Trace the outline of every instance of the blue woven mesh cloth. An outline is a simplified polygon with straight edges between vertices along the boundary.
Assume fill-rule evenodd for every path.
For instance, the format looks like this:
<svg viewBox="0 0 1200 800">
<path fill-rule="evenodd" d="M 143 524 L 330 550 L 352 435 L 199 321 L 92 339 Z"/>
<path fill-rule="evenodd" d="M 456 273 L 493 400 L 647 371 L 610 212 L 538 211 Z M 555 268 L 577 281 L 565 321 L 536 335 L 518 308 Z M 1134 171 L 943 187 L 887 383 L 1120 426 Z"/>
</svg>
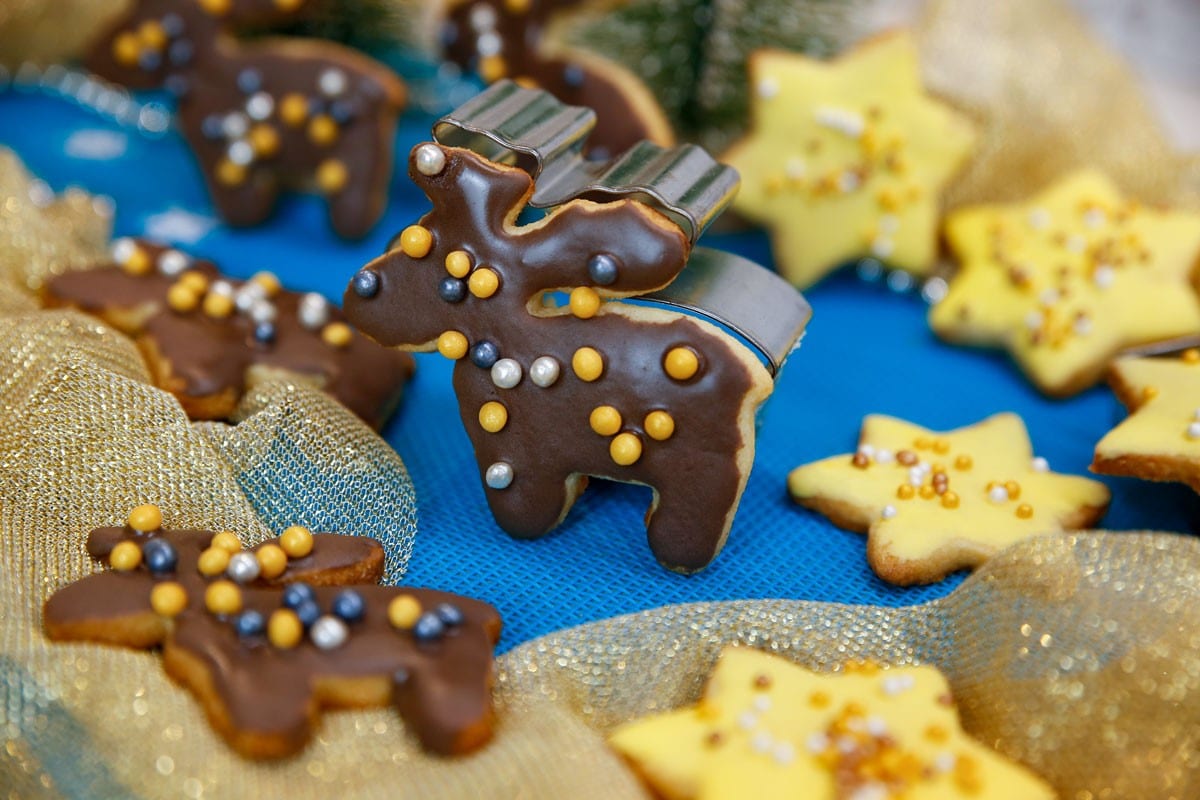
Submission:
<svg viewBox="0 0 1200 800">
<path fill-rule="evenodd" d="M 798 464 L 853 449 L 863 415 L 886 412 L 937 430 L 964 426 L 998 411 L 1016 411 L 1026 420 L 1036 451 L 1060 472 L 1085 473 L 1094 443 L 1125 414 L 1106 387 L 1098 387 L 1066 401 L 1046 400 L 1027 384 L 1003 355 L 952 348 L 937 341 L 926 325 L 924 304 L 842 272 L 807 292 L 815 314 L 801 349 L 792 357 L 762 415 L 755 466 L 725 549 L 711 567 L 696 576 L 682 577 L 659 568 L 646 545 L 642 521 L 650 490 L 594 482 L 558 530 L 538 541 L 514 541 L 497 528 L 487 510 L 469 442 L 461 426 L 447 362 L 437 356 L 419 356 L 418 375 L 384 435 L 405 460 L 416 487 L 420 528 L 404 582 L 474 595 L 498 606 L 506 622 L 501 650 L 554 629 L 669 603 L 746 598 L 790 598 L 897 606 L 945 595 L 962 580 L 958 575 L 928 587 L 897 589 L 877 580 L 865 562 L 863 537 L 840 530 L 786 498 L 786 473 Z M 320 200 L 304 197 L 285 200 L 273 221 L 251 230 L 233 230 L 217 222 L 195 166 L 178 134 L 151 140 L 107 123 L 59 99 L 10 91 L 0 94 L 0 143 L 10 147 L 57 191 L 74 184 L 116 200 L 116 233 L 171 239 L 242 278 L 262 268 L 276 271 L 290 288 L 318 291 L 337 301 L 353 271 L 382 250 L 390 236 L 425 212 L 426 201 L 401 172 L 394 177 L 387 217 L 365 241 L 346 243 L 330 232 Z M 1195 530 L 1200 516 L 1198 496 L 1183 487 L 1107 478 L 1114 502 L 1103 524 L 1110 529 Z M 705 242 L 771 264 L 764 234 L 708 235 Z M 428 137 L 430 118 L 407 116 L 397 137 L 399 161 L 413 144 Z"/>
</svg>

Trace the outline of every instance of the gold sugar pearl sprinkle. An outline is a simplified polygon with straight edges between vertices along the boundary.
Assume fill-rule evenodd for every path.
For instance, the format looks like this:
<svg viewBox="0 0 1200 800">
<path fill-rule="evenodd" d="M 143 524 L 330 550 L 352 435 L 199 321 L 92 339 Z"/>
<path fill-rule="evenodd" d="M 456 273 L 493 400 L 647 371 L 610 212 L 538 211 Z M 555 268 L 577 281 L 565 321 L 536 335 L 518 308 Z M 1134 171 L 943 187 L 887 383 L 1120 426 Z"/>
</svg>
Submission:
<svg viewBox="0 0 1200 800">
<path fill-rule="evenodd" d="M 290 93 L 283 96 L 278 106 L 280 117 L 285 124 L 291 127 L 298 127 L 304 123 L 308 115 L 308 100 L 300 93 Z"/>
<path fill-rule="evenodd" d="M 657 441 L 665 441 L 673 436 L 675 429 L 675 422 L 673 418 L 668 412 L 661 410 L 656 410 L 649 413 L 645 418 L 643 425 L 646 432 L 651 438 Z"/>
<path fill-rule="evenodd" d="M 610 456 L 615 463 L 621 466 L 629 466 L 637 462 L 642 454 L 642 445 L 640 439 L 634 434 L 630 432 L 623 432 L 614 437 L 610 444 Z"/>
<path fill-rule="evenodd" d="M 141 43 L 137 35 L 130 31 L 124 31 L 114 38 L 112 48 L 112 54 L 115 61 L 119 64 L 129 67 L 137 65 L 141 52 Z"/>
<path fill-rule="evenodd" d="M 410 225 L 403 230 L 400 236 L 400 249 L 411 258 L 422 258 L 429 254 L 432 247 L 432 234 L 428 229 L 420 225 Z"/>
<path fill-rule="evenodd" d="M 591 382 L 600 378 L 603 372 L 604 364 L 603 359 L 598 351 L 590 347 L 581 347 L 576 350 L 572 358 L 572 368 L 577 377 L 586 382 Z"/>
<path fill-rule="evenodd" d="M 282 649 L 290 649 L 296 647 L 303 638 L 304 628 L 296 613 L 290 609 L 276 609 L 268 619 L 267 630 L 268 639 L 273 646 Z"/>
<path fill-rule="evenodd" d="M 166 46 L 168 39 L 167 35 L 161 24 L 155 20 L 146 20 L 139 27 L 137 34 L 143 44 L 149 48 L 156 51 L 160 51 Z"/>
<path fill-rule="evenodd" d="M 163 521 L 161 511 L 155 504 L 143 504 L 132 509 L 127 518 L 127 525 L 132 529 L 142 533 L 158 530 L 161 526 Z"/>
<path fill-rule="evenodd" d="M 618 410 L 612 406 L 604 405 L 593 409 L 589 417 L 589 425 L 594 432 L 602 436 L 610 436 L 619 432 L 623 422 L 622 418 Z"/>
<path fill-rule="evenodd" d="M 942 506 L 948 509 L 954 509 L 958 507 L 960 503 L 959 495 L 951 491 L 947 491 L 941 495 L 941 500 Z"/>
<path fill-rule="evenodd" d="M 904 500 L 911 499 L 915 496 L 916 490 L 914 487 L 908 484 L 901 484 L 897 489 L 896 494 L 898 498 Z"/>
<path fill-rule="evenodd" d="M 209 284 L 207 277 L 201 272 L 196 270 L 189 270 L 181 274 L 177 282 L 179 284 L 187 287 L 196 293 L 201 295 L 207 291 Z"/>
<path fill-rule="evenodd" d="M 963 454 L 958 456 L 957 456 L 954 462 L 954 468 L 961 471 L 971 470 L 973 464 L 973 460 L 970 455 Z"/>
<path fill-rule="evenodd" d="M 308 528 L 296 525 L 289 527 L 282 532 L 279 538 L 279 543 L 282 549 L 289 558 L 303 558 L 311 553 L 314 545 L 313 534 Z"/>
<path fill-rule="evenodd" d="M 468 287 L 471 294 L 481 299 L 488 299 L 498 291 L 500 284 L 499 274 L 490 268 L 482 267 L 472 272 L 468 280 Z"/>
<path fill-rule="evenodd" d="M 420 617 L 422 612 L 421 604 L 412 595 L 402 594 L 392 599 L 389 604 L 387 611 L 389 622 L 395 627 L 401 630 L 408 630 L 412 628 Z"/>
<path fill-rule="evenodd" d="M 332 322 L 325 326 L 321 332 L 321 339 L 328 345 L 338 348 L 344 348 L 350 345 L 353 338 L 353 334 L 351 329 L 345 322 Z"/>
<path fill-rule="evenodd" d="M 227 615 L 238 613 L 242 608 L 242 600 L 240 588 L 230 580 L 219 580 L 210 584 L 205 591 L 205 606 L 212 614 Z"/>
<path fill-rule="evenodd" d="M 921 498 L 926 499 L 931 499 L 936 495 L 936 491 L 932 485 L 927 484 L 921 486 L 918 492 Z"/>
<path fill-rule="evenodd" d="M 851 458 L 851 464 L 855 467 L 861 469 L 866 469 L 871 464 L 871 460 L 869 456 L 862 452 L 856 452 Z"/>
<path fill-rule="evenodd" d="M 245 181 L 246 175 L 246 171 L 245 167 L 227 159 L 222 159 L 217 163 L 215 174 L 217 180 L 220 184 L 231 187 L 240 185 Z"/>
<path fill-rule="evenodd" d="M 933 441 L 927 437 L 922 436 L 916 438 L 913 444 L 916 449 L 921 450 L 930 449 L 933 445 Z"/>
<path fill-rule="evenodd" d="M 228 566 L 231 554 L 229 550 L 218 546 L 211 546 L 201 553 L 197 566 L 199 573 L 207 577 L 214 577 L 223 573 Z"/>
<path fill-rule="evenodd" d="M 219 548 L 225 550 L 230 554 L 238 552 L 242 549 L 242 544 L 236 534 L 230 531 L 224 531 L 216 533 L 210 541 L 210 547 Z"/>
<path fill-rule="evenodd" d="M 173 581 L 164 581 L 155 585 L 151 591 L 150 598 L 151 607 L 157 614 L 167 617 L 175 617 L 186 608 L 188 599 L 186 591 L 182 585 Z"/>
<path fill-rule="evenodd" d="M 257 272 L 250 278 L 250 282 L 255 284 L 261 288 L 265 293 L 267 297 L 275 297 L 282 289 L 282 285 L 278 277 L 272 272 L 264 270 Z"/>
<path fill-rule="evenodd" d="M 1009 500 L 1015 500 L 1019 498 L 1021 490 L 1020 484 L 1013 480 L 1008 480 L 1003 484 L 1008 496 Z"/>
<path fill-rule="evenodd" d="M 440 335 L 437 341 L 437 348 L 440 354 L 445 357 L 452 360 L 457 360 L 462 358 L 466 355 L 468 347 L 468 342 L 465 336 L 461 333 L 457 331 L 446 331 Z"/>
<path fill-rule="evenodd" d="M 249 142 L 257 155 L 263 157 L 271 157 L 279 151 L 280 145 L 280 137 L 275 128 L 270 125 L 261 123 L 252 127 L 248 136 Z"/>
<path fill-rule="evenodd" d="M 479 424 L 486 431 L 490 433 L 496 433 L 502 430 L 506 426 L 508 419 L 508 412 L 504 405 L 496 401 L 490 401 L 483 404 L 480 409 L 478 415 Z"/>
<path fill-rule="evenodd" d="M 334 194 L 339 192 L 345 187 L 349 180 L 349 173 L 344 163 L 337 159 L 327 159 L 318 166 L 315 176 L 317 186 L 324 194 Z"/>
<path fill-rule="evenodd" d="M 576 288 L 570 293 L 569 306 L 571 313 L 576 317 L 582 319 L 590 319 L 598 313 L 601 305 L 601 299 L 596 290 L 586 286 Z"/>
<path fill-rule="evenodd" d="M 1195 364 L 1200 363 L 1200 349 L 1191 348 L 1184 351 L 1181 356 L 1182 361 L 1185 363 L 1194 365 Z"/>
<path fill-rule="evenodd" d="M 134 541 L 122 541 L 113 548 L 109 555 L 109 564 L 115 571 L 124 572 L 131 571 L 137 568 L 142 562 L 142 550 Z"/>
<path fill-rule="evenodd" d="M 492 83 L 507 75 L 508 69 L 506 62 L 500 55 L 490 55 L 481 59 L 478 64 L 477 70 L 482 80 L 486 83 Z"/>
<path fill-rule="evenodd" d="M 673 348 L 665 355 L 663 367 L 668 376 L 677 381 L 685 381 L 695 376 L 699 369 L 699 358 L 696 352 L 689 347 L 681 346 Z"/>
<path fill-rule="evenodd" d="M 230 296 L 223 294 L 219 294 L 210 292 L 204 298 L 202 305 L 203 312 L 208 316 L 217 319 L 223 319 L 229 317 L 232 313 L 234 309 L 234 301 Z"/>
<path fill-rule="evenodd" d="M 466 251 L 460 250 L 456 250 L 447 254 L 445 258 L 445 270 L 453 277 L 461 279 L 466 277 L 470 272 L 472 268 L 472 263 L 470 255 Z"/>
<path fill-rule="evenodd" d="M 336 142 L 339 134 L 339 128 L 336 122 L 328 115 L 320 114 L 309 121 L 307 133 L 310 141 L 319 146 L 328 146 Z"/>
<path fill-rule="evenodd" d="M 135 246 L 124 261 L 121 264 L 122 269 L 128 274 L 136 276 L 140 276 L 147 275 L 151 271 L 153 264 L 149 256 L 145 250 L 139 246 Z"/>
<path fill-rule="evenodd" d="M 260 576 L 265 579 L 270 580 L 277 578 L 285 572 L 288 564 L 288 557 L 286 551 L 279 545 L 268 543 L 261 546 L 256 550 L 255 554 L 260 570 Z"/>
<path fill-rule="evenodd" d="M 168 306 L 171 310 L 181 313 L 191 312 L 199 306 L 201 296 L 190 286 L 182 282 L 175 282 L 168 290 L 166 298 Z"/>
<path fill-rule="evenodd" d="M 1158 388 L 1154 386 L 1145 386 L 1141 393 L 1143 402 L 1151 400 L 1158 396 L 1159 392 Z"/>
<path fill-rule="evenodd" d="M 1021 519 L 1030 519 L 1033 515 L 1033 508 L 1028 504 L 1024 503 L 1019 505 L 1018 505 L 1015 511 L 1016 516 Z"/>
</svg>

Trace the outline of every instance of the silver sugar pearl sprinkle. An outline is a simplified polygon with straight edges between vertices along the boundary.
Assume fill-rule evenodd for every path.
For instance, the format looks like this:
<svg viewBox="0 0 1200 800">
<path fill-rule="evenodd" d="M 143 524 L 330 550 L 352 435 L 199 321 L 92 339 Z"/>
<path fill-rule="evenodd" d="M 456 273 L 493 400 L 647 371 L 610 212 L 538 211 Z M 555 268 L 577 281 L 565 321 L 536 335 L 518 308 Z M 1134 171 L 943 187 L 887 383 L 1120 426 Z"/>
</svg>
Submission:
<svg viewBox="0 0 1200 800">
<path fill-rule="evenodd" d="M 208 287 L 208 292 L 212 294 L 228 297 L 232 299 L 234 296 L 234 288 L 228 281 L 222 280 L 216 280 Z"/>
<path fill-rule="evenodd" d="M 243 114 L 239 112 L 233 112 L 224 117 L 221 124 L 222 133 L 228 139 L 240 139 L 246 135 L 249 126 L 247 117 Z"/>
<path fill-rule="evenodd" d="M 116 263 L 123 264 L 129 260 L 137 249 L 137 245 L 131 238 L 123 237 L 114 241 L 111 247 L 111 256 Z"/>
<path fill-rule="evenodd" d="M 485 481 L 488 487 L 499 490 L 505 489 L 511 485 L 514 477 L 512 466 L 504 462 L 496 462 L 488 467 L 485 474 Z"/>
<path fill-rule="evenodd" d="M 302 326 L 310 330 L 315 330 L 324 326 L 329 321 L 329 313 L 328 304 L 324 297 L 317 293 L 306 293 L 301 300 L 298 309 L 298 317 Z"/>
<path fill-rule="evenodd" d="M 264 299 L 259 299 L 251 307 L 249 313 L 250 318 L 256 323 L 263 323 L 276 321 L 277 313 L 277 308 L 271 301 Z"/>
<path fill-rule="evenodd" d="M 226 573 L 230 579 L 240 584 L 245 584 L 254 580 L 259 576 L 260 568 L 256 556 L 251 551 L 241 551 L 231 556 L 227 567 Z"/>
<path fill-rule="evenodd" d="M 426 143 L 419 146 L 416 152 L 415 159 L 416 168 L 422 175 L 431 176 L 439 174 L 444 169 L 446 160 L 444 151 L 437 144 Z"/>
<path fill-rule="evenodd" d="M 175 276 L 186 270 L 191 265 L 191 260 L 187 255 L 177 250 L 169 249 L 162 252 L 159 257 L 157 263 L 159 271 L 164 275 L 169 276 Z"/>
<path fill-rule="evenodd" d="M 344 644 L 348 637 L 349 632 L 345 623 L 336 616 L 325 615 L 315 621 L 309 631 L 310 638 L 314 645 L 320 649 L 325 650 L 335 649 Z"/>
<path fill-rule="evenodd" d="M 322 72 L 318 78 L 318 87 L 322 94 L 331 97 L 336 97 L 346 91 L 347 85 L 347 76 L 341 69 L 331 68 Z"/>
<path fill-rule="evenodd" d="M 530 365 L 529 374 L 531 381 L 539 387 L 546 388 L 555 384 L 559 377 L 560 371 L 560 366 L 557 360 L 549 356 L 543 356 L 538 358 Z"/>
<path fill-rule="evenodd" d="M 253 163 L 255 154 L 252 146 L 246 140 L 238 140 L 231 143 L 227 151 L 227 156 L 230 162 L 240 166 L 247 166 Z"/>
<path fill-rule="evenodd" d="M 513 388 L 521 382 L 523 370 L 519 362 L 510 358 L 499 359 L 491 368 L 491 378 L 496 387 L 507 389 Z"/>
<path fill-rule="evenodd" d="M 234 298 L 235 306 L 240 313 L 249 313 L 257 301 L 265 299 L 266 295 L 265 289 L 259 283 L 247 283 L 238 288 Z"/>
<path fill-rule="evenodd" d="M 259 121 L 266 120 L 272 114 L 274 107 L 274 101 L 270 94 L 263 92 L 258 92 L 251 96 L 247 101 L 245 107 L 246 114 L 252 119 Z"/>
</svg>

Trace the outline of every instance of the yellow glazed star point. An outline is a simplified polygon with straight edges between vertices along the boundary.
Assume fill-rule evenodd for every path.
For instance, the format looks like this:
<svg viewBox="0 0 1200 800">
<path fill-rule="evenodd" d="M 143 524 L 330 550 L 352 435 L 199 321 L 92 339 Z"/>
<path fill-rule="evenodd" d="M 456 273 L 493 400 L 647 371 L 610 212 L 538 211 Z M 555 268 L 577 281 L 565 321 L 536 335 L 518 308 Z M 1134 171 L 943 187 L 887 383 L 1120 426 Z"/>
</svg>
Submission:
<svg viewBox="0 0 1200 800">
<path fill-rule="evenodd" d="M 1200 217 L 1199 213 L 1148 208 L 1123 198 L 1113 183 L 1096 170 L 1083 170 L 1068 175 L 1024 204 L 979 206 L 956 211 L 946 218 L 946 236 L 961 266 L 944 299 L 930 310 L 929 322 L 938 336 L 953 343 L 1006 348 L 1029 378 L 1046 394 L 1067 397 L 1099 381 L 1109 360 L 1123 349 L 1200 331 L 1200 303 L 1191 281 L 1200 253 Z"/>
<path fill-rule="evenodd" d="M 829 63 L 782 51 L 765 50 L 754 52 L 748 64 L 752 90 L 750 133 L 731 148 L 722 159 L 742 172 L 743 182 L 734 208 L 770 229 L 776 263 L 781 273 L 798 286 L 808 286 L 848 259 L 871 255 L 897 267 L 924 275 L 933 265 L 937 249 L 936 232 L 940 190 L 964 163 L 976 137 L 970 122 L 926 95 L 921 87 L 915 46 L 908 34 L 894 33 L 873 38 Z"/>
<path fill-rule="evenodd" d="M 797 467 L 788 475 L 788 490 L 795 501 L 827 516 L 838 526 L 868 534 L 867 558 L 875 572 L 886 581 L 901 585 L 937 581 L 953 570 L 976 567 L 994 553 L 1030 535 L 1089 527 L 1102 516 L 1110 499 L 1106 486 L 1092 479 L 1051 473 L 1044 459 L 1035 458 L 1025 426 L 1018 415 L 1003 412 L 970 426 L 941 434 L 888 416 L 872 415 L 864 419 L 857 451 Z"/>
<path fill-rule="evenodd" d="M 1105 435 L 1096 446 L 1092 470 L 1099 473 L 1138 477 L 1148 480 L 1182 482 L 1200 493 L 1200 356 L 1190 353 L 1181 358 L 1126 358 L 1115 361 L 1109 378 L 1120 400 L 1130 411 L 1130 416 Z"/>
<path fill-rule="evenodd" d="M 613 747 L 632 762 L 659 795 L 673 800 L 730 798 L 831 800 L 848 797 L 903 797 L 909 800 L 933 800 L 954 798 L 1038 800 L 1055 796 L 1044 781 L 963 734 L 955 709 L 946 702 L 950 689 L 938 670 L 929 666 L 857 669 L 828 674 L 817 674 L 773 655 L 743 647 L 731 647 L 723 652 L 698 705 L 633 721 L 617 729 L 609 739 Z"/>
</svg>

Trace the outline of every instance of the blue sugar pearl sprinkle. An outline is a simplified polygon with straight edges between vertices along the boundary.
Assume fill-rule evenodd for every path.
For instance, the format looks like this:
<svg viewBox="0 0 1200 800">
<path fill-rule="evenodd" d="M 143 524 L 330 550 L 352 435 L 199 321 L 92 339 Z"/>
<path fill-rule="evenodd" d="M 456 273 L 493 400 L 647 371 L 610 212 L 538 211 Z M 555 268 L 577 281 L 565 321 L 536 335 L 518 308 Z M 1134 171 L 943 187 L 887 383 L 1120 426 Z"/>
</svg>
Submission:
<svg viewBox="0 0 1200 800">
<path fill-rule="evenodd" d="M 240 638 L 250 637 L 260 635 L 265 631 L 266 625 L 265 619 L 262 613 L 251 609 L 243 612 L 236 617 L 234 624 L 235 629 Z"/>
<path fill-rule="evenodd" d="M 187 78 L 181 75 L 175 74 L 167 76 L 164 82 L 164 86 L 174 97 L 182 97 L 187 94 L 190 89 L 190 84 Z"/>
<path fill-rule="evenodd" d="M 446 625 L 435 613 L 427 612 L 421 615 L 413 629 L 413 634 L 416 639 L 420 641 L 431 641 L 440 638 L 445 632 Z"/>
<path fill-rule="evenodd" d="M 143 51 L 138 58 L 138 64 L 141 69 L 145 71 L 153 71 L 158 69 L 161 65 L 162 59 L 159 53 L 152 51 Z"/>
<path fill-rule="evenodd" d="M 210 139 L 219 139 L 223 137 L 223 124 L 221 116 L 213 113 L 204 118 L 201 124 L 201 132 L 204 137 Z"/>
<path fill-rule="evenodd" d="M 274 342 L 276 337 L 276 329 L 274 324 L 270 322 L 263 322 L 256 324 L 254 330 L 254 339 L 261 344 L 270 344 Z"/>
<path fill-rule="evenodd" d="M 290 609 L 295 610 L 301 605 L 307 602 L 311 602 L 315 603 L 315 593 L 311 587 L 304 583 L 294 583 L 287 586 L 284 590 L 282 596 L 282 602 L 285 607 Z"/>
<path fill-rule="evenodd" d="M 455 605 L 448 603 L 442 603 L 435 608 L 434 612 L 441 622 L 450 627 L 461 625 L 464 621 L 464 616 L 461 610 Z"/>
<path fill-rule="evenodd" d="M 470 353 L 470 360 L 478 367 L 484 369 L 490 369 L 499 359 L 500 355 L 497 346 L 491 342 L 486 340 L 478 343 L 471 348 Z"/>
<path fill-rule="evenodd" d="M 618 276 L 618 268 L 616 260 L 610 255 L 603 253 L 592 255 L 587 264 L 587 268 L 591 280 L 600 285 L 609 285 L 615 282 Z"/>
<path fill-rule="evenodd" d="M 333 614 L 347 622 L 356 622 L 362 619 L 365 613 L 365 602 L 361 594 L 354 590 L 348 589 L 341 592 L 334 598 L 331 609 Z"/>
<path fill-rule="evenodd" d="M 262 85 L 262 77 L 260 71 L 250 68 L 241 70 L 236 79 L 239 90 L 246 94 L 252 94 L 260 90 Z"/>
<path fill-rule="evenodd" d="M 449 303 L 457 303 L 463 300 L 467 293 L 467 287 L 464 281 L 451 276 L 447 276 L 440 281 L 438 288 L 438 292 L 441 299 Z"/>
<path fill-rule="evenodd" d="M 170 38 L 175 38 L 181 35 L 185 29 L 185 24 L 183 18 L 177 13 L 173 12 L 169 12 L 161 18 L 160 23 L 165 34 Z"/>
<path fill-rule="evenodd" d="M 169 62 L 173 65 L 178 66 L 182 66 L 191 62 L 194 56 L 195 49 L 193 44 L 190 40 L 184 39 L 180 39 L 171 43 L 168 48 L 167 54 Z"/>
<path fill-rule="evenodd" d="M 306 600 L 293 609 L 303 626 L 307 628 L 314 624 L 322 615 L 320 607 L 314 600 Z"/>
<path fill-rule="evenodd" d="M 364 269 L 357 272 L 352 280 L 352 289 L 359 297 L 366 298 L 374 297 L 380 290 L 380 275 L 372 270 Z"/>
<path fill-rule="evenodd" d="M 175 547 L 168 541 L 158 538 L 147 541 L 142 548 L 143 557 L 148 569 L 155 574 L 174 572 L 178 562 L 178 557 Z"/>
<path fill-rule="evenodd" d="M 578 88 L 582 86 L 585 80 L 585 73 L 582 67 L 576 64 L 568 64 L 563 71 L 563 79 L 567 86 L 574 88 Z"/>
<path fill-rule="evenodd" d="M 353 103 L 343 100 L 334 100 L 329 107 L 329 116 L 339 125 L 345 125 L 352 121 L 355 115 L 355 109 Z"/>
</svg>

